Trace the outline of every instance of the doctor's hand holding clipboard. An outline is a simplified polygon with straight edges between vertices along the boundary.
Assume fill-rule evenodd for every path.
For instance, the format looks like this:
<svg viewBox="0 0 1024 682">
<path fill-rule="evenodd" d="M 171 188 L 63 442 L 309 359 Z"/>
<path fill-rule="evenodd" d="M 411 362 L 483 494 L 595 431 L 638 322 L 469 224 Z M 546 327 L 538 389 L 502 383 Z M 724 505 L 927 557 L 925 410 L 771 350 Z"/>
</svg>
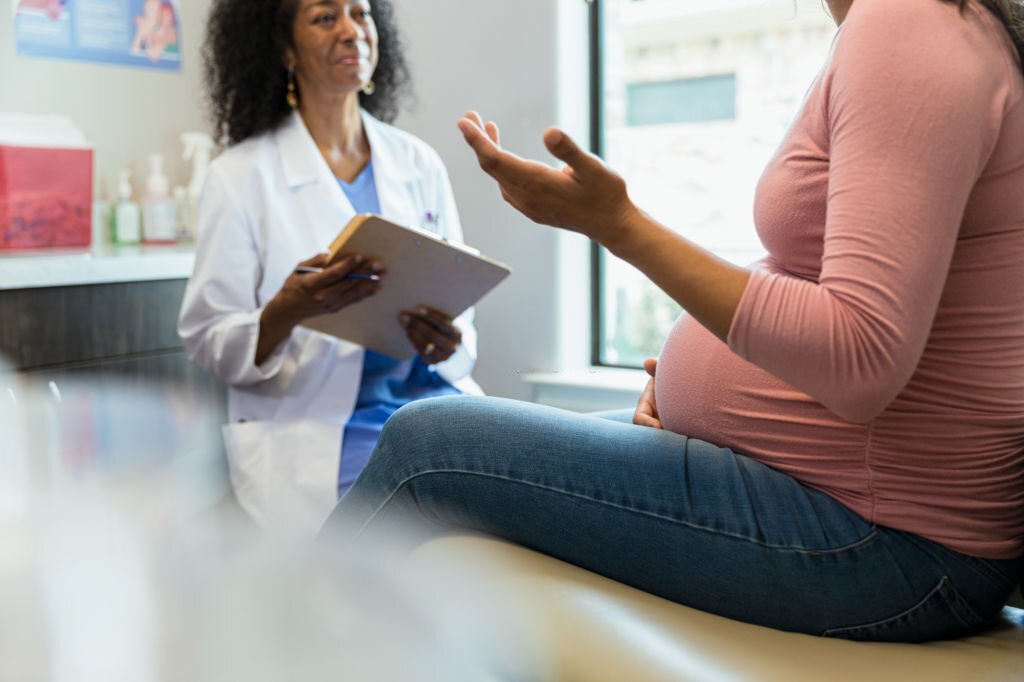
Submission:
<svg viewBox="0 0 1024 682">
<path fill-rule="evenodd" d="M 449 315 L 432 307 L 421 305 L 414 311 L 403 311 L 399 317 L 399 322 L 406 331 L 407 337 L 422 358 L 431 364 L 443 362 L 454 355 L 462 341 L 462 334 Z"/>
<path fill-rule="evenodd" d="M 284 283 L 277 295 L 267 303 L 260 318 L 260 333 L 256 354 L 256 364 L 262 364 L 282 342 L 290 336 L 294 328 L 310 317 L 336 312 L 375 294 L 382 286 L 381 281 L 386 274 L 383 265 L 378 261 L 367 262 L 363 256 L 358 254 L 349 255 L 324 268 L 328 258 L 327 254 L 319 254 L 300 263 Z"/>
<path fill-rule="evenodd" d="M 329 255 L 321 253 L 298 264 L 279 292 L 265 307 L 261 316 L 259 341 L 257 346 L 256 363 L 261 365 L 282 342 L 290 336 L 295 327 L 311 317 L 333 313 L 379 293 L 388 273 L 379 260 L 367 260 L 362 254 L 349 254 L 328 265 Z M 431 364 L 443 362 L 453 356 L 460 345 L 462 334 L 449 315 L 429 306 L 421 305 L 414 310 L 402 311 L 397 322 L 405 330 L 409 341 L 424 360 Z"/>
</svg>

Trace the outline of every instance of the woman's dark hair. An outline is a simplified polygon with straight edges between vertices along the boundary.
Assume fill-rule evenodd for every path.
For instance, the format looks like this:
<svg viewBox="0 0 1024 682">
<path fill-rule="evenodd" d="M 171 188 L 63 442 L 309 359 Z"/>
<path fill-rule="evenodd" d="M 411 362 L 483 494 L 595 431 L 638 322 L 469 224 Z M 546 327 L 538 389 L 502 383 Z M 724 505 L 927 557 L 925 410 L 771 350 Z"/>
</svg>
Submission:
<svg viewBox="0 0 1024 682">
<path fill-rule="evenodd" d="M 207 33 L 203 49 L 205 85 L 217 136 L 231 145 L 276 128 L 285 120 L 291 110 L 286 101 L 288 77 L 285 67 L 285 52 L 293 43 L 293 27 L 300 0 L 214 0 L 207 22 Z M 360 93 L 360 105 L 381 120 L 392 122 L 398 114 L 400 102 L 409 84 L 409 74 L 406 66 L 390 0 L 372 0 L 373 15 L 379 34 L 379 64 L 373 76 L 377 91 L 371 96 Z"/>
<path fill-rule="evenodd" d="M 1021 0 L 976 0 L 1000 19 L 1006 28 L 1021 57 L 1022 67 L 1024 69 L 1024 5 Z M 944 0 L 958 5 L 962 12 L 970 0 Z"/>
</svg>

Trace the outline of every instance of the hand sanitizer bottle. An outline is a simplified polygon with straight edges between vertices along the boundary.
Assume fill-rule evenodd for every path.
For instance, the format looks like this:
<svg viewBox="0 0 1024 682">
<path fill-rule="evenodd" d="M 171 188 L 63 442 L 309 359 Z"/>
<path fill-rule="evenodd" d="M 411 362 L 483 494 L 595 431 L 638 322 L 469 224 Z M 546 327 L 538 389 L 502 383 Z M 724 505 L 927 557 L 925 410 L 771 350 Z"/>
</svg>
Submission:
<svg viewBox="0 0 1024 682">
<path fill-rule="evenodd" d="M 143 242 L 148 243 L 176 243 L 179 239 L 175 204 L 169 193 L 169 183 L 163 171 L 164 158 L 162 154 L 149 155 L 150 173 L 147 183 L 147 194 L 143 206 Z"/>
<path fill-rule="evenodd" d="M 115 244 L 123 245 L 138 244 L 141 238 L 141 212 L 138 204 L 132 200 L 131 171 L 127 169 L 122 169 L 119 174 L 118 193 L 118 200 L 111 213 L 112 219 L 112 239 Z"/>
</svg>

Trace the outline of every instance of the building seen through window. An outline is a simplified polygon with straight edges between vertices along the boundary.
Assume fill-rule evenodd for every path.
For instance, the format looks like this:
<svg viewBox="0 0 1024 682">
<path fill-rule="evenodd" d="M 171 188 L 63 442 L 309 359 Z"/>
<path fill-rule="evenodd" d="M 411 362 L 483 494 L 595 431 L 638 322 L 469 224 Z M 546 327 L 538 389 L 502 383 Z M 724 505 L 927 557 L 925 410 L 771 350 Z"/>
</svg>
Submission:
<svg viewBox="0 0 1024 682">
<path fill-rule="evenodd" d="M 764 255 L 752 221 L 753 195 L 760 173 L 780 141 L 827 56 L 836 27 L 818 0 L 599 0 L 603 27 L 600 44 L 603 103 L 602 156 L 627 179 L 633 200 L 656 219 L 731 262 L 747 265 Z M 638 367 L 646 357 L 656 356 L 668 331 L 680 312 L 679 307 L 632 267 L 602 252 L 595 272 L 598 279 L 596 363 Z"/>
</svg>

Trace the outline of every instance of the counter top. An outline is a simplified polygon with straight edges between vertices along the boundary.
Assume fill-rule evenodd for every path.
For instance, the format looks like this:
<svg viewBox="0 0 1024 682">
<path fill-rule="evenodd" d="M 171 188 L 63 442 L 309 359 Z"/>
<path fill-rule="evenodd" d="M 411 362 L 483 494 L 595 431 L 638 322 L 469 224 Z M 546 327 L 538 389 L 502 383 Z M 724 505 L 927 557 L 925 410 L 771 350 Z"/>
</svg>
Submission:
<svg viewBox="0 0 1024 682">
<path fill-rule="evenodd" d="M 140 281 L 152 281 L 172 279 L 186 279 L 191 276 L 194 260 L 194 246 L 189 244 L 169 246 L 106 246 L 90 250 L 37 251 L 13 254 L 0 253 L 0 290 L 70 286 Z"/>
</svg>

